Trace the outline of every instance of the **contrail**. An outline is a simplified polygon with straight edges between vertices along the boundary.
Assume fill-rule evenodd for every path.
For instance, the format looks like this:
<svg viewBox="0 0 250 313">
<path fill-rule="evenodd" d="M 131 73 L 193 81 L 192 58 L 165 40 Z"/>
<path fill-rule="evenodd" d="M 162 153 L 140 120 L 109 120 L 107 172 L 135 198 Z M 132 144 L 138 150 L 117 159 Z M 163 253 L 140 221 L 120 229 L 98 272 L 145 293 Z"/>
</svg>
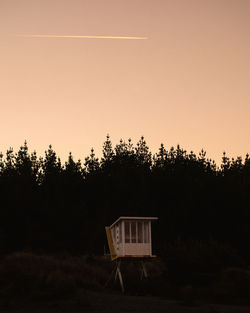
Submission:
<svg viewBox="0 0 250 313">
<path fill-rule="evenodd" d="M 29 35 L 17 35 L 18 37 L 35 38 L 75 38 L 94 39 L 117 39 L 136 40 L 145 40 L 149 38 L 147 37 L 127 36 L 113 36 L 101 35 L 97 36 L 89 35 L 48 35 L 40 35 L 33 34 Z"/>
</svg>

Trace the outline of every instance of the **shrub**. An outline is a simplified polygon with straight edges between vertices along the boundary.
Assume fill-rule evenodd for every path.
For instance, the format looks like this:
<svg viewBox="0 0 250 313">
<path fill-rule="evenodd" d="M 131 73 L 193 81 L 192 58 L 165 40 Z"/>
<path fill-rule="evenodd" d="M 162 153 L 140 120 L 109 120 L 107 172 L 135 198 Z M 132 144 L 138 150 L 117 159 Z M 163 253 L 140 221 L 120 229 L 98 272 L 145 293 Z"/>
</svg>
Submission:
<svg viewBox="0 0 250 313">
<path fill-rule="evenodd" d="M 225 268 L 235 266 L 240 267 L 244 267 L 246 264 L 235 249 L 229 245 L 211 239 L 206 241 L 190 240 L 185 240 L 180 239 L 168 244 L 164 252 L 165 259 L 167 266 L 169 279 L 182 285 L 195 284 L 207 284 L 215 280 L 217 275 Z"/>
<path fill-rule="evenodd" d="M 3 258 L 0 262 L 0 299 L 12 298 L 15 297 L 29 300 L 37 300 L 66 299 L 73 296 L 79 288 L 85 289 L 101 290 L 104 283 L 107 279 L 109 274 L 105 268 L 93 264 L 86 264 L 84 257 L 61 257 L 42 255 L 37 255 L 30 253 L 16 253 Z"/>
<path fill-rule="evenodd" d="M 216 285 L 217 289 L 215 287 L 215 291 L 219 289 L 220 290 L 222 290 L 222 294 L 226 298 L 233 300 L 241 299 L 243 298 L 250 299 L 250 270 L 248 270 L 240 268 L 228 268 L 222 272 L 221 277 L 219 281 Z"/>
</svg>

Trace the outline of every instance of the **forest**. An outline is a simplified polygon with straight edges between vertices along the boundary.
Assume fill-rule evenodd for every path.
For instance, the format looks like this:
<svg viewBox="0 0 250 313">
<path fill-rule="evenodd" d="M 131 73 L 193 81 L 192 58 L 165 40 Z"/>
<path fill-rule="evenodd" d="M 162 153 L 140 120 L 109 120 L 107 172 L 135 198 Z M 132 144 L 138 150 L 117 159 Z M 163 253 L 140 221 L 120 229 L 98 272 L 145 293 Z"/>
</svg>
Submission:
<svg viewBox="0 0 250 313">
<path fill-rule="evenodd" d="M 250 161 L 249 155 L 230 160 L 224 152 L 220 166 L 208 158 L 203 150 L 197 155 L 193 151 L 188 152 L 179 146 L 167 149 L 162 143 L 157 153 L 152 154 L 143 136 L 135 145 L 130 138 L 127 142 L 122 140 L 114 146 L 108 134 L 103 145 L 102 156 L 97 158 L 93 149 L 83 162 L 74 160 L 71 152 L 64 165 L 50 144 L 44 157 L 38 157 L 36 152 L 30 152 L 26 141 L 16 153 L 10 148 L 5 155 L 0 154 L 0 254 L 5 255 L 14 252 L 26 251 L 38 253 L 57 253 L 66 252 L 73 255 L 87 254 L 102 255 L 106 244 L 107 248 L 104 226 L 112 224 L 119 216 L 157 216 L 160 220 L 153 225 L 153 248 L 155 253 L 163 258 L 171 254 L 173 247 L 196 247 L 217 247 L 217 253 L 227 250 L 227 255 L 224 261 L 229 265 L 250 264 L 249 242 L 250 238 Z"/>
</svg>

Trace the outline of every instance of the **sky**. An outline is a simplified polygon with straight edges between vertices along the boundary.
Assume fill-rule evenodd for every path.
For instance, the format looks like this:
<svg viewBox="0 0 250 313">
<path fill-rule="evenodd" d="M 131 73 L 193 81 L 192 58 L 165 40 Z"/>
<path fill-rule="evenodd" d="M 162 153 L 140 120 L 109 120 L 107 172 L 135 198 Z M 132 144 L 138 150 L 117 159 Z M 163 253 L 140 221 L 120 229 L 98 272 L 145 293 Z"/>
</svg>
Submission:
<svg viewBox="0 0 250 313">
<path fill-rule="evenodd" d="M 244 156 L 250 149 L 250 0 L 0 0 L 0 149 L 4 154 L 9 147 L 13 147 L 16 152 L 26 139 L 30 149 L 43 156 L 50 143 L 63 161 L 71 150 L 75 159 L 84 159 L 93 147 L 99 157 L 107 134 L 111 137 L 113 144 L 131 138 L 135 144 L 143 134 L 153 154 L 157 151 L 162 142 L 168 149 L 179 144 L 188 151 L 192 150 L 197 153 L 203 148 L 209 157 L 220 163 L 223 151 L 231 157 Z M 32 35 L 82 36 L 123 36 L 148 37 L 144 40 L 91 38 L 28 37 Z"/>
</svg>

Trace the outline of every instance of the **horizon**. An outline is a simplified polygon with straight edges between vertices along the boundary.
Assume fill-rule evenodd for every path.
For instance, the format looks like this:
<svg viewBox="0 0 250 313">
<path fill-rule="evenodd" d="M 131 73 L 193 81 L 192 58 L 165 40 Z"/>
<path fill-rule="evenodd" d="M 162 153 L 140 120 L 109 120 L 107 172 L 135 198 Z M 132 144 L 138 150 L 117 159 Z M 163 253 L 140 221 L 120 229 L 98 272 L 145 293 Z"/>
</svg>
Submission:
<svg viewBox="0 0 250 313">
<path fill-rule="evenodd" d="M 78 157 L 76 157 L 72 151 L 69 151 L 64 154 L 63 157 L 59 154 L 55 147 L 51 144 L 48 144 L 46 148 L 42 151 L 37 150 L 35 147 L 31 148 L 28 141 L 24 139 L 23 144 L 16 147 L 10 146 L 4 151 L 0 149 L 0 155 L 2 154 L 4 161 L 6 158 L 6 152 L 12 148 L 14 155 L 18 152 L 20 148 L 27 144 L 28 150 L 29 154 L 36 152 L 37 158 L 45 158 L 45 153 L 51 146 L 52 150 L 56 153 L 57 158 L 60 159 L 62 166 L 63 166 L 67 163 L 69 155 L 73 158 L 74 162 L 81 161 L 81 164 L 84 165 L 84 162 L 87 157 L 91 155 L 92 148 L 96 158 L 100 161 L 103 156 L 103 145 L 107 138 L 108 137 L 111 142 L 113 151 L 115 151 L 115 147 L 120 144 L 121 139 L 124 143 L 128 143 L 128 140 L 131 140 L 132 147 L 136 148 L 136 145 L 142 137 L 146 143 L 153 158 L 159 151 L 162 144 L 168 153 L 171 148 L 177 149 L 178 145 L 188 156 L 192 152 L 198 158 L 201 151 L 205 152 L 205 159 L 212 162 L 215 162 L 217 169 L 219 169 L 222 163 L 222 159 L 224 155 L 228 158 L 230 162 L 241 157 L 243 165 L 246 158 L 250 154 L 231 156 L 227 151 L 223 151 L 220 159 L 216 160 L 210 157 L 205 149 L 201 148 L 198 152 L 191 149 L 189 150 L 183 146 L 177 143 L 175 146 L 169 146 L 163 143 L 161 143 L 156 151 L 153 151 L 148 143 L 146 137 L 142 136 L 135 141 L 131 138 L 125 139 L 121 138 L 116 142 L 112 141 L 112 137 L 108 134 L 107 135 L 98 149 L 94 148 L 96 147 L 91 146 L 88 153 L 84 155 L 83 154 Z"/>
</svg>

